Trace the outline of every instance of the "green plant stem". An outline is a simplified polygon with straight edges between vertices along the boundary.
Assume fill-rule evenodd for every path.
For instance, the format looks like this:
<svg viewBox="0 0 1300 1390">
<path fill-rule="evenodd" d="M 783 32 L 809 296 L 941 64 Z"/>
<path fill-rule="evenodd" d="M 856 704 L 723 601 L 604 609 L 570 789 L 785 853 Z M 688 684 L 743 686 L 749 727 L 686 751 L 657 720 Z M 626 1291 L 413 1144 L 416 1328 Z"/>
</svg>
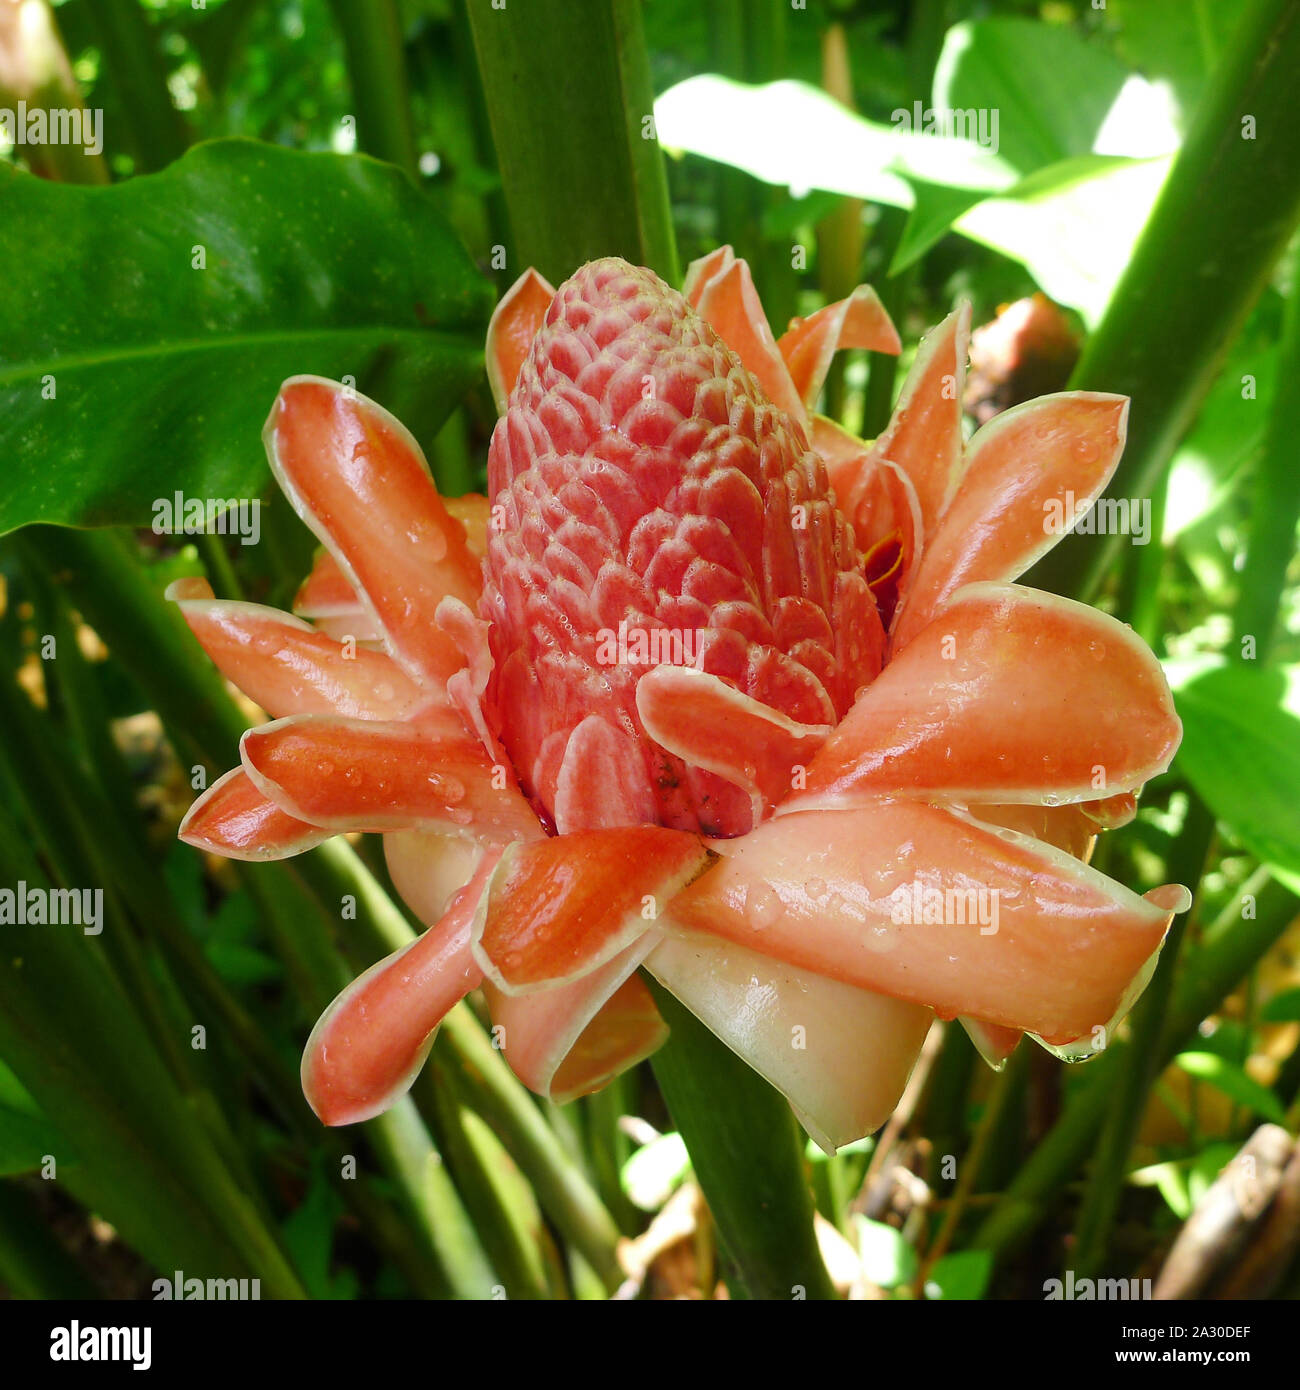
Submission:
<svg viewBox="0 0 1300 1390">
<path fill-rule="evenodd" d="M 592 0 L 577 6 L 566 0 L 533 0 L 495 10 L 487 0 L 466 0 L 499 168 L 503 179 L 519 265 L 510 268 L 511 280 L 530 264 L 557 284 L 586 260 L 616 253 L 650 267 L 673 284 L 679 279 L 663 165 L 653 127 L 653 102 L 638 0 Z M 581 78 L 574 73 L 574 61 L 581 62 Z"/>
<path fill-rule="evenodd" d="M 1300 123 L 1295 118 L 1295 73 L 1300 70 L 1300 4 L 1293 0 L 1255 0 L 1240 23 L 1101 323 L 1086 345 L 1071 387 L 1124 393 L 1133 399 L 1126 450 L 1108 489 L 1112 496 L 1145 497 L 1193 420 L 1241 326 L 1300 219 Z M 1086 537 L 1072 535 L 1034 567 L 1025 583 L 1088 600 L 1097 593 L 1122 536 Z"/>
<path fill-rule="evenodd" d="M 461 1102 L 451 1071 L 458 1063 L 455 1054 L 444 1050 L 443 1056 L 431 1058 L 426 1075 L 416 1084 L 427 1092 L 437 1118 L 437 1137 L 487 1249 L 508 1299 L 543 1300 L 552 1296 L 542 1255 L 545 1242 L 542 1219 L 531 1189 L 493 1132 L 479 1116 Z"/>
<path fill-rule="evenodd" d="M 157 33 L 139 0 L 101 0 L 86 8 L 99 42 L 104 70 L 116 92 L 139 172 L 159 170 L 183 153 L 190 141 L 186 122 L 171 100 L 164 61 L 157 42 Z"/>
<path fill-rule="evenodd" d="M 1277 636 L 1279 608 L 1290 560 L 1294 554 L 1297 524 L 1300 520 L 1300 468 L 1296 468 L 1295 449 L 1300 430 L 1300 268 L 1299 264 L 1293 267 L 1293 282 L 1278 350 L 1276 381 L 1262 452 L 1256 466 L 1246 550 L 1233 617 L 1235 656 L 1242 656 L 1242 638 L 1255 637 L 1255 661 L 1268 661 Z"/>
<path fill-rule="evenodd" d="M 739 1270 L 744 1295 L 757 1299 L 832 1299 L 836 1296 L 814 1235 L 812 1198 L 802 1159 L 802 1137 L 786 1101 L 651 977 L 646 980 L 672 1033 L 651 1062 L 673 1118 L 686 1143 L 695 1175 L 708 1199 L 722 1245 Z"/>
<path fill-rule="evenodd" d="M 418 157 L 404 50 L 400 13 L 396 0 L 329 0 L 342 37 L 356 115 L 360 148 L 369 154 L 396 165 L 415 177 Z"/>
</svg>

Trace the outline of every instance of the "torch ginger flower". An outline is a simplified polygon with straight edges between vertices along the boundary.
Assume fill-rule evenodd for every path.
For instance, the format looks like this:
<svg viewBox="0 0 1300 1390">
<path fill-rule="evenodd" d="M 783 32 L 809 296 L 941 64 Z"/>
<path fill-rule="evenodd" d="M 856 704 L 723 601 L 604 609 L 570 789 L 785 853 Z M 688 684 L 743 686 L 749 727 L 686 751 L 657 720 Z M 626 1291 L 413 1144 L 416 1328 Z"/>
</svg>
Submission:
<svg viewBox="0 0 1300 1390">
<path fill-rule="evenodd" d="M 533 1089 L 560 1101 L 587 1092 L 654 1050 L 667 1034 L 638 970 L 647 970 L 788 1098 L 809 1132 L 828 1149 L 878 1128 L 896 1102 L 934 1017 L 961 1017 L 992 1061 L 1028 1032 L 1052 1048 L 1090 1050 L 1132 1001 L 1186 892 L 1172 885 L 1139 897 L 1085 864 L 1096 831 L 1132 816 L 1136 791 L 1171 761 L 1181 731 L 1157 660 L 1127 627 L 1087 607 L 1012 583 L 1056 539 L 1044 516 L 1070 494 L 1083 505 L 1102 492 L 1123 447 L 1127 401 L 1081 391 L 1046 397 L 1004 413 L 963 443 L 960 415 L 969 312 L 960 308 L 924 340 L 888 431 L 868 445 L 811 411 L 837 348 L 900 349 L 888 316 L 867 287 L 772 336 L 746 265 L 725 247 L 691 266 L 683 294 L 616 258 L 586 264 L 557 292 L 530 271 L 501 300 L 488 334 L 488 375 L 502 413 L 490 446 L 488 499 L 441 500 L 414 438 L 384 410 L 345 387 L 307 376 L 283 384 L 264 436 L 280 487 L 326 547 L 289 614 L 217 599 L 196 580 L 171 592 L 209 656 L 275 720 L 243 736 L 240 765 L 197 800 L 180 836 L 217 854 L 259 859 L 294 855 L 341 831 L 381 832 L 394 884 L 429 930 L 348 987 L 318 1022 L 303 1057 L 304 1091 L 328 1125 L 374 1116 L 409 1087 L 448 1008 L 481 985 L 512 1068 Z"/>
</svg>

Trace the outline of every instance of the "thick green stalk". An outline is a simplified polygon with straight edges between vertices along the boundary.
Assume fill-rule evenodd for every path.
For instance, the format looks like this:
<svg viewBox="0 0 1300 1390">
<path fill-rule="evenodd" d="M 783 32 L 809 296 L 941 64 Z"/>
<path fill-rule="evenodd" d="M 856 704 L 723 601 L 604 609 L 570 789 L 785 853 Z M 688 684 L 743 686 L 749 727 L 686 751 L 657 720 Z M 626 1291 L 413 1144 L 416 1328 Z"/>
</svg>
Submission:
<svg viewBox="0 0 1300 1390">
<path fill-rule="evenodd" d="M 1245 562 L 1241 571 L 1238 596 L 1233 615 L 1235 656 L 1242 656 L 1242 638 L 1255 638 L 1254 660 L 1267 662 L 1277 634 L 1279 607 L 1289 563 L 1294 553 L 1297 524 L 1300 520 L 1300 469 L 1296 465 L 1296 441 L 1300 436 L 1300 278 L 1300 263 L 1293 267 L 1293 283 L 1277 358 L 1276 382 L 1262 453 L 1257 461 Z"/>
<path fill-rule="evenodd" d="M 1295 79 L 1300 67 L 1300 0 L 1254 0 L 1238 29 L 1100 325 L 1087 344 L 1070 385 L 1125 394 L 1133 399 L 1126 450 L 1108 490 L 1115 497 L 1146 496 L 1193 420 L 1243 322 L 1300 219 L 1300 123 L 1295 116 Z M 1089 600 L 1098 591 L 1122 536 L 1086 537 L 1070 536 L 1031 571 L 1026 583 Z"/>
<path fill-rule="evenodd" d="M 568 0 L 529 0 L 497 9 L 487 0 L 467 0 L 469 18 L 520 265 L 509 268 L 511 279 L 530 264 L 557 284 L 584 261 L 614 253 L 650 267 L 671 283 L 678 281 L 678 266 L 669 213 L 666 179 L 653 124 L 653 105 L 639 0 L 591 0 L 579 6 Z"/>
<path fill-rule="evenodd" d="M 654 980 L 647 981 L 672 1032 L 670 1040 L 654 1058 L 655 1075 L 691 1157 L 693 1170 L 708 1200 L 722 1245 L 739 1269 L 744 1293 L 751 1298 L 776 1300 L 836 1298 L 813 1230 L 813 1203 L 802 1160 L 803 1138 L 786 1101 Z"/>
<path fill-rule="evenodd" d="M 172 103 L 165 65 L 157 40 L 157 32 L 140 0 L 100 0 L 86 8 L 102 52 L 103 66 L 116 93 L 139 172 L 159 170 L 182 154 L 190 141 L 185 119 Z"/>
<path fill-rule="evenodd" d="M 514 1162 L 486 1123 L 459 1099 L 450 1071 L 457 1063 L 454 1053 L 446 1052 L 431 1059 L 426 1076 L 417 1084 L 427 1093 L 436 1116 L 438 1139 L 501 1280 L 500 1286 L 511 1300 L 544 1300 L 551 1296 L 543 1255 L 546 1239 L 541 1216 L 534 1195 Z M 491 1297 L 491 1285 L 485 1287 L 479 1297 Z"/>
<path fill-rule="evenodd" d="M 342 37 L 357 122 L 359 147 L 367 153 L 396 165 L 413 176 L 417 173 L 417 150 L 407 74 L 400 15 L 396 0 L 329 0 Z"/>
</svg>

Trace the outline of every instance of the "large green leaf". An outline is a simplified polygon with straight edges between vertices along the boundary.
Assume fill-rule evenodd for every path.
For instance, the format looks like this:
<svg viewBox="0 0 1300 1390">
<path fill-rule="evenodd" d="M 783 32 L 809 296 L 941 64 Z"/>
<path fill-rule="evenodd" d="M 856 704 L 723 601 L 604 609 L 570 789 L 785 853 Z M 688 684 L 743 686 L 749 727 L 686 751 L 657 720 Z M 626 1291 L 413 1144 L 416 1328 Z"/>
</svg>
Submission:
<svg viewBox="0 0 1300 1390">
<path fill-rule="evenodd" d="M 935 72 L 934 107 L 945 110 L 981 109 L 998 115 L 998 154 L 1024 174 L 1071 157 L 1091 154 L 1097 136 L 1126 79 L 1125 69 L 1105 50 L 1065 26 L 1019 18 L 1000 18 L 959 24 L 949 30 Z"/>
<path fill-rule="evenodd" d="M 1176 691 L 1176 704 L 1185 728 L 1177 762 L 1206 803 L 1253 854 L 1291 877 L 1300 876 L 1300 819 L 1296 814 L 1296 789 L 1300 784 L 1300 718 L 1293 712 L 1295 696 L 1283 672 L 1236 665 L 1210 670 L 1192 679 Z"/>
<path fill-rule="evenodd" d="M 143 524 L 152 520 L 154 500 L 181 489 L 191 497 L 222 499 L 257 496 L 268 480 L 258 435 L 280 381 L 296 372 L 350 377 L 427 438 L 480 370 L 481 346 L 492 293 L 453 234 L 404 174 L 364 157 L 298 153 L 241 139 L 199 145 L 165 171 L 107 188 L 56 186 L 11 169 L 0 173 L 0 254 L 4 332 L 0 345 L 0 451 L 7 465 L 0 501 L 0 531 L 39 520 L 78 525 Z"/>
</svg>

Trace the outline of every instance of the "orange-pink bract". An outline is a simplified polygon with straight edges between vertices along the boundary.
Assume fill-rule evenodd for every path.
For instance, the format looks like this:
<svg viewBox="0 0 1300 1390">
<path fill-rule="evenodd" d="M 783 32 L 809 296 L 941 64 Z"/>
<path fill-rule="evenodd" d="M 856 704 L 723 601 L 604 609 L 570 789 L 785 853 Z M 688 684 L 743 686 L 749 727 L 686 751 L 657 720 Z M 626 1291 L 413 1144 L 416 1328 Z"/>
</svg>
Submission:
<svg viewBox="0 0 1300 1390">
<path fill-rule="evenodd" d="M 585 265 L 557 292 L 530 271 L 502 298 L 488 335 L 488 374 L 501 414 L 489 454 L 489 498 L 440 499 L 416 442 L 386 411 L 342 385 L 304 376 L 284 383 L 266 426 L 266 445 L 279 485 L 325 546 L 290 615 L 215 598 L 194 580 L 172 590 L 207 653 L 274 721 L 244 735 L 240 765 L 194 803 L 181 838 L 216 853 L 252 859 L 294 855 L 341 831 L 381 832 L 394 884 L 429 930 L 347 988 L 316 1025 L 302 1062 L 305 1093 L 326 1124 L 378 1114 L 410 1085 L 448 1008 L 481 986 L 513 1069 L 533 1089 L 559 1100 L 586 1093 L 657 1048 L 667 1033 L 638 971 L 647 970 L 788 1097 L 809 1132 L 829 1149 L 872 1131 L 895 1104 L 935 1015 L 960 1018 L 992 1061 L 1028 1032 L 1055 1050 L 1093 1050 L 1136 996 L 1186 891 L 1170 885 L 1139 897 L 1086 865 L 1096 832 L 1131 818 L 1141 784 L 1168 766 L 1181 732 L 1158 662 L 1130 629 L 1092 609 L 1012 582 L 1058 537 L 1048 517 L 1101 493 L 1123 449 L 1127 401 L 1075 391 L 1008 410 L 964 442 L 960 415 L 969 312 L 960 308 L 923 341 L 888 431 L 866 444 L 812 411 L 837 348 L 898 352 L 895 329 L 868 287 L 772 335 L 746 264 L 725 247 L 691 266 L 683 293 L 614 258 Z"/>
</svg>

